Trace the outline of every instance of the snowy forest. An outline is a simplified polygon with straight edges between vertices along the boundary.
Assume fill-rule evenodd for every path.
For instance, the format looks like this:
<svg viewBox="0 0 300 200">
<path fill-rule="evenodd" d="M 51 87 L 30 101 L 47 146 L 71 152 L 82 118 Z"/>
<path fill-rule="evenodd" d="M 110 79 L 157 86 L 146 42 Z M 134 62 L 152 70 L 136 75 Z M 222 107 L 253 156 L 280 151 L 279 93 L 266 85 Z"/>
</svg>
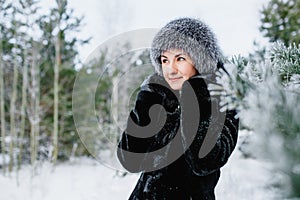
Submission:
<svg viewBox="0 0 300 200">
<path fill-rule="evenodd" d="M 38 0 L 0 0 L 1 7 L 0 20 L 0 180 L 0 187 L 4 192 L 4 199 L 127 199 L 138 177 L 121 170 L 114 164 L 115 148 L 119 138 L 139 83 L 152 72 L 148 66 L 150 61 L 148 48 L 130 51 L 131 45 L 129 40 L 125 45 L 103 48 L 86 62 L 79 59 L 79 49 L 90 42 L 92 36 L 81 38 L 76 35 L 84 28 L 84 16 L 77 16 L 66 0 L 53 0 L 54 7 L 45 12 Z M 246 56 L 234 55 L 224 58 L 225 66 L 229 76 L 220 73 L 218 80 L 222 87 L 210 86 L 222 95 L 222 106 L 237 109 L 240 120 L 240 133 L 237 150 L 230 163 L 225 169 L 228 173 L 221 182 L 217 192 L 217 199 L 300 199 L 300 35 L 300 0 L 269 0 L 260 10 L 260 33 L 268 40 L 268 44 L 263 44 L 253 41 L 253 51 Z M 109 167 L 105 167 L 101 163 L 103 157 Z M 95 179 L 104 181 L 94 183 L 90 181 Z M 101 77 L 101 84 L 95 83 Z M 97 130 L 100 124 L 102 133 Z M 92 102 L 93 110 L 87 100 Z M 131 69 L 131 75 L 125 73 Z M 84 79 L 78 79 L 79 74 Z M 88 96 L 92 92 L 94 96 Z M 129 102 L 129 106 L 123 106 Z"/>
</svg>

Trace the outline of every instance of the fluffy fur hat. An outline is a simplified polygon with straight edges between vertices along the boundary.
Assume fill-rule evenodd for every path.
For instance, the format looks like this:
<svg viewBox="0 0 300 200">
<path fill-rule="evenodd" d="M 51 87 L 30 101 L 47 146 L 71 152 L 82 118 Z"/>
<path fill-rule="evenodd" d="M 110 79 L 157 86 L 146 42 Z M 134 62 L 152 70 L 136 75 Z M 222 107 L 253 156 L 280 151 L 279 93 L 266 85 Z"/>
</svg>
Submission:
<svg viewBox="0 0 300 200">
<path fill-rule="evenodd" d="M 170 22 L 163 27 L 156 35 L 153 40 L 150 52 L 151 61 L 155 68 L 156 72 L 160 75 L 162 75 L 161 62 L 160 57 L 164 51 L 172 49 L 181 49 L 187 53 L 192 59 L 194 63 L 193 63 L 198 72 L 201 74 L 211 73 L 216 71 L 218 61 L 220 61 L 222 54 L 217 43 L 217 41 L 214 34 L 206 24 L 199 20 L 190 18 L 180 18 Z"/>
</svg>

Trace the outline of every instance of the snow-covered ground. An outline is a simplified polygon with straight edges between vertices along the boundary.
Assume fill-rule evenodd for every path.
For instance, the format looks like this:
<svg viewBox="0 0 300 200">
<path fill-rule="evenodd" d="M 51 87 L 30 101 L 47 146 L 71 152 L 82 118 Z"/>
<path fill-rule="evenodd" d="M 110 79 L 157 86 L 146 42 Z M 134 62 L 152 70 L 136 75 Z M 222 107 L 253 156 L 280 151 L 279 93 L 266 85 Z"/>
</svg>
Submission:
<svg viewBox="0 0 300 200">
<path fill-rule="evenodd" d="M 24 167 L 19 173 L 18 178 L 14 173 L 10 177 L 0 176 L 0 199 L 7 200 L 127 200 L 138 178 L 138 174 L 128 174 L 125 176 L 116 173 L 113 169 L 109 168 L 90 158 L 81 158 L 68 163 L 58 164 L 54 169 L 52 165 L 44 163 L 43 166 L 38 167 L 37 175 L 32 176 L 30 167 Z M 280 199 L 280 191 L 272 187 L 276 177 L 271 171 L 271 165 L 265 162 L 250 158 L 244 159 L 240 151 L 236 149 L 226 166 L 222 168 L 222 174 L 216 189 L 217 200 L 274 200 Z"/>
</svg>

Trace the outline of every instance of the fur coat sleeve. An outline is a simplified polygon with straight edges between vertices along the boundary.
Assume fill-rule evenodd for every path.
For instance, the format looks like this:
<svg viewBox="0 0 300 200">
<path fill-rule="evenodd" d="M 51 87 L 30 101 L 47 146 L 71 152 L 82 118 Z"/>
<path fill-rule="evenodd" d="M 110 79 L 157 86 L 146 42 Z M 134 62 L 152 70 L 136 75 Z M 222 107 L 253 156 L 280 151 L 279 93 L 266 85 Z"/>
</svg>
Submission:
<svg viewBox="0 0 300 200">
<path fill-rule="evenodd" d="M 239 119 L 236 118 L 236 110 L 228 110 L 225 112 L 220 112 L 219 101 L 220 103 L 219 96 L 211 96 L 206 85 L 214 80 L 200 76 L 195 76 L 185 82 L 182 89 L 180 102 L 182 107 L 181 120 L 181 130 L 183 145 L 186 150 L 184 155 L 187 162 L 190 166 L 195 174 L 202 176 L 207 175 L 219 169 L 227 162 L 237 143 Z M 195 135 L 195 131 L 195 124 L 198 124 Z M 195 107 L 195 97 L 197 104 Z"/>
<path fill-rule="evenodd" d="M 134 108 L 132 109 L 128 118 L 127 126 L 121 137 L 118 147 L 117 154 L 120 162 L 129 172 L 150 171 L 161 168 L 162 165 L 167 165 L 160 163 L 167 160 L 169 148 L 167 144 L 173 139 L 179 130 L 180 124 L 180 108 L 177 93 L 170 90 L 170 89 L 166 84 L 161 76 L 155 75 L 146 80 L 148 81 L 143 84 L 137 96 Z"/>
</svg>

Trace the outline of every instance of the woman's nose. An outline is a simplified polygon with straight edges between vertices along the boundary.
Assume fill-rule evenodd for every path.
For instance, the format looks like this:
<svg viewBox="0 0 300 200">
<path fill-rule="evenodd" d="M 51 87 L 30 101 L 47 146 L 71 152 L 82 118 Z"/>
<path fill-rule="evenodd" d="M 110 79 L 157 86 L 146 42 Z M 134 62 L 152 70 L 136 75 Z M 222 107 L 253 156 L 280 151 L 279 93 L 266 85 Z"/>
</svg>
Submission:
<svg viewBox="0 0 300 200">
<path fill-rule="evenodd" d="M 178 70 L 178 68 L 175 62 L 171 62 L 170 65 L 170 70 L 173 72 L 177 72 Z"/>
</svg>

